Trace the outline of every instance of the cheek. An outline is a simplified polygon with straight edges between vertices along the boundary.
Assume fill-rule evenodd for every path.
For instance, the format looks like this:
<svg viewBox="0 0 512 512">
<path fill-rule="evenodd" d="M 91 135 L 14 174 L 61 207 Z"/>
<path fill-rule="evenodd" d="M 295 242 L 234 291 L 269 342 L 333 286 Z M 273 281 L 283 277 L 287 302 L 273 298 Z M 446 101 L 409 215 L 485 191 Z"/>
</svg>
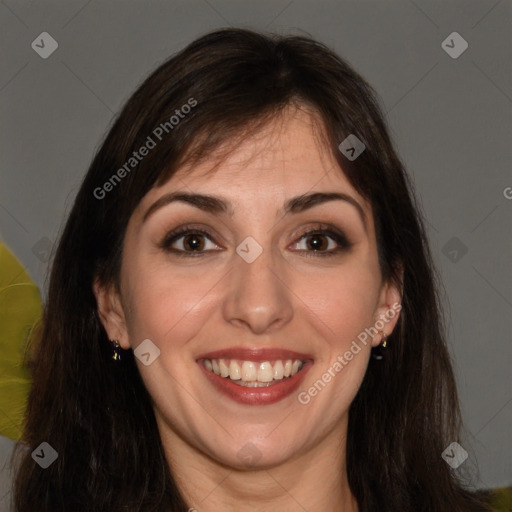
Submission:
<svg viewBox="0 0 512 512">
<path fill-rule="evenodd" d="M 368 364 L 371 347 L 371 339 L 364 330 L 373 325 L 375 306 L 378 297 L 379 279 L 372 266 L 357 263 L 338 269 L 330 275 L 316 280 L 316 287 L 311 287 L 312 280 L 297 288 L 298 292 L 305 304 L 304 313 L 309 315 L 308 323 L 314 323 L 316 333 L 319 333 L 318 357 L 309 377 L 299 391 L 298 401 L 310 414 L 305 422 L 311 422 L 313 431 L 327 433 L 348 410 L 363 380 Z"/>
<path fill-rule="evenodd" d="M 215 272 L 203 270 L 199 268 L 182 270 L 171 269 L 170 265 L 154 259 L 141 257 L 127 262 L 125 269 L 125 282 L 130 298 L 129 314 L 127 316 L 127 324 L 130 343 L 134 346 L 143 339 L 149 338 L 162 350 L 171 345 L 175 347 L 184 343 L 192 336 L 194 329 L 199 331 L 201 324 L 199 317 L 205 316 L 205 311 L 210 311 L 212 300 L 211 291 L 220 277 Z"/>
<path fill-rule="evenodd" d="M 323 325 L 321 331 L 332 344 L 342 346 L 353 339 L 366 328 L 372 326 L 379 292 L 380 274 L 371 260 L 353 258 L 346 266 L 341 265 L 330 272 L 325 272 L 306 278 L 302 277 L 297 280 L 294 290 L 304 305 Z"/>
</svg>

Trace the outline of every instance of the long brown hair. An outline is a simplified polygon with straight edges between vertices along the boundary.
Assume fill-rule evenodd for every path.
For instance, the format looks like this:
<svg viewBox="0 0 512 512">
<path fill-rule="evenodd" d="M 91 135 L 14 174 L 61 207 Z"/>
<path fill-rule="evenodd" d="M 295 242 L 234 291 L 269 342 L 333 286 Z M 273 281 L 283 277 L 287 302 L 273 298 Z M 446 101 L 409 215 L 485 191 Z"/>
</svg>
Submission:
<svg viewBox="0 0 512 512">
<path fill-rule="evenodd" d="M 460 482 L 440 454 L 453 441 L 460 440 L 461 421 L 454 377 L 445 341 L 434 272 L 423 225 L 409 180 L 392 144 L 374 91 L 348 64 L 324 45 L 306 37 L 266 35 L 239 29 L 224 29 L 202 36 L 155 70 L 129 99 L 94 158 L 79 191 L 60 240 L 52 268 L 42 333 L 33 364 L 33 385 L 28 402 L 23 437 L 18 449 L 14 499 L 16 512 L 101 511 L 187 511 L 187 505 L 181 497 L 165 458 L 148 393 L 141 379 L 131 351 L 126 352 L 121 363 L 111 362 L 107 335 L 99 319 L 92 284 L 96 276 L 104 283 L 118 284 L 124 234 L 130 216 L 143 196 L 153 187 L 166 181 L 185 162 L 202 161 L 225 141 L 236 141 L 267 122 L 293 102 L 311 107 L 324 122 L 328 146 L 355 189 L 371 202 L 377 235 L 379 261 L 384 279 L 399 283 L 403 290 L 402 312 L 383 361 L 370 361 L 362 386 L 350 408 L 347 447 L 348 480 L 362 512 L 487 510 L 486 506 Z M 37 466 L 30 453 L 44 441 L 58 451 L 58 458 L 47 470 Z M 355 134 L 367 148 L 355 161 L 349 161 L 337 147 L 349 134 Z M 132 154 L 147 143 L 150 136 L 155 144 L 133 167 Z M 172 120 L 178 109 L 184 115 Z"/>
</svg>

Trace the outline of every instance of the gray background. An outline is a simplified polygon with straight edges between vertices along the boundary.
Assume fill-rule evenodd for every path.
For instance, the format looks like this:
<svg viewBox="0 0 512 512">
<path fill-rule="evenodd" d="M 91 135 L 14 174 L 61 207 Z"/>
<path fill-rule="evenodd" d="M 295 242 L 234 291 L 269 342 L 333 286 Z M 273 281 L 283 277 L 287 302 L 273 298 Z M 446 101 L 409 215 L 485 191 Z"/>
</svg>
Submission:
<svg viewBox="0 0 512 512">
<path fill-rule="evenodd" d="M 450 314 L 449 343 L 454 359 L 468 437 L 461 443 L 470 454 L 466 466 L 480 468 L 474 485 L 481 487 L 512 485 L 511 264 L 512 176 L 512 1 L 330 1 L 281 0 L 253 2 L 210 0 L 156 2 L 80 0 L 53 2 L 7 0 L 0 4 L 1 71 L 0 84 L 1 153 L 0 178 L 0 237 L 20 259 L 42 290 L 52 246 L 59 234 L 83 176 L 112 119 L 145 76 L 171 54 L 205 32 L 219 27 L 236 26 L 277 32 L 309 34 L 329 45 L 356 68 L 377 89 L 399 152 L 415 182 L 427 221 L 433 253 L 445 287 L 446 307 Z M 30 45 L 45 30 L 60 44 L 50 58 L 42 59 Z M 454 60 L 440 45 L 455 30 L 470 44 L 467 50 Z M 7 454 L 10 443 L 4 439 L 0 447 Z"/>
</svg>

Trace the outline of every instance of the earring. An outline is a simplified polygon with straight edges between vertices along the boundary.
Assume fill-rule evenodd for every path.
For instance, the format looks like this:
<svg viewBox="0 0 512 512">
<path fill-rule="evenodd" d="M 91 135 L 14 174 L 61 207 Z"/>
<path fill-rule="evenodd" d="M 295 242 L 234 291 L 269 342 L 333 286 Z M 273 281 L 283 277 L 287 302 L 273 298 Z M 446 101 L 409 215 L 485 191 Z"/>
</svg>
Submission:
<svg viewBox="0 0 512 512">
<path fill-rule="evenodd" d="M 387 345 L 387 340 L 388 336 L 384 333 L 383 333 L 381 342 L 378 346 L 373 348 L 372 351 L 372 358 L 379 361 L 383 359 L 385 350 Z"/>
<path fill-rule="evenodd" d="M 113 361 L 119 361 L 122 359 L 121 352 L 122 350 L 118 342 L 118 340 L 110 340 L 113 346 L 112 347 L 112 355 L 111 357 Z"/>
</svg>

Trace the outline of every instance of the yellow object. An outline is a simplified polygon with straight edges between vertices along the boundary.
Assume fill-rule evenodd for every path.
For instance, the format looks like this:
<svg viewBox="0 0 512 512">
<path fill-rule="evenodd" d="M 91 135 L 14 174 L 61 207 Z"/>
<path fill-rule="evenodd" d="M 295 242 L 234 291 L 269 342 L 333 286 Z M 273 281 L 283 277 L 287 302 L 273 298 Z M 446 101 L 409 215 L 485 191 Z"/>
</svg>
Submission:
<svg viewBox="0 0 512 512">
<path fill-rule="evenodd" d="M 495 512 L 508 512 L 512 511 L 512 487 L 493 489 L 492 492 L 493 499 L 492 500 L 492 510 Z"/>
<path fill-rule="evenodd" d="M 22 423 L 31 382 L 30 374 L 24 364 L 27 342 L 32 335 L 41 319 L 42 313 L 41 297 L 37 286 L 33 282 L 24 268 L 4 244 L 0 242 L 0 434 L 14 440 L 18 440 L 22 433 Z"/>
</svg>

